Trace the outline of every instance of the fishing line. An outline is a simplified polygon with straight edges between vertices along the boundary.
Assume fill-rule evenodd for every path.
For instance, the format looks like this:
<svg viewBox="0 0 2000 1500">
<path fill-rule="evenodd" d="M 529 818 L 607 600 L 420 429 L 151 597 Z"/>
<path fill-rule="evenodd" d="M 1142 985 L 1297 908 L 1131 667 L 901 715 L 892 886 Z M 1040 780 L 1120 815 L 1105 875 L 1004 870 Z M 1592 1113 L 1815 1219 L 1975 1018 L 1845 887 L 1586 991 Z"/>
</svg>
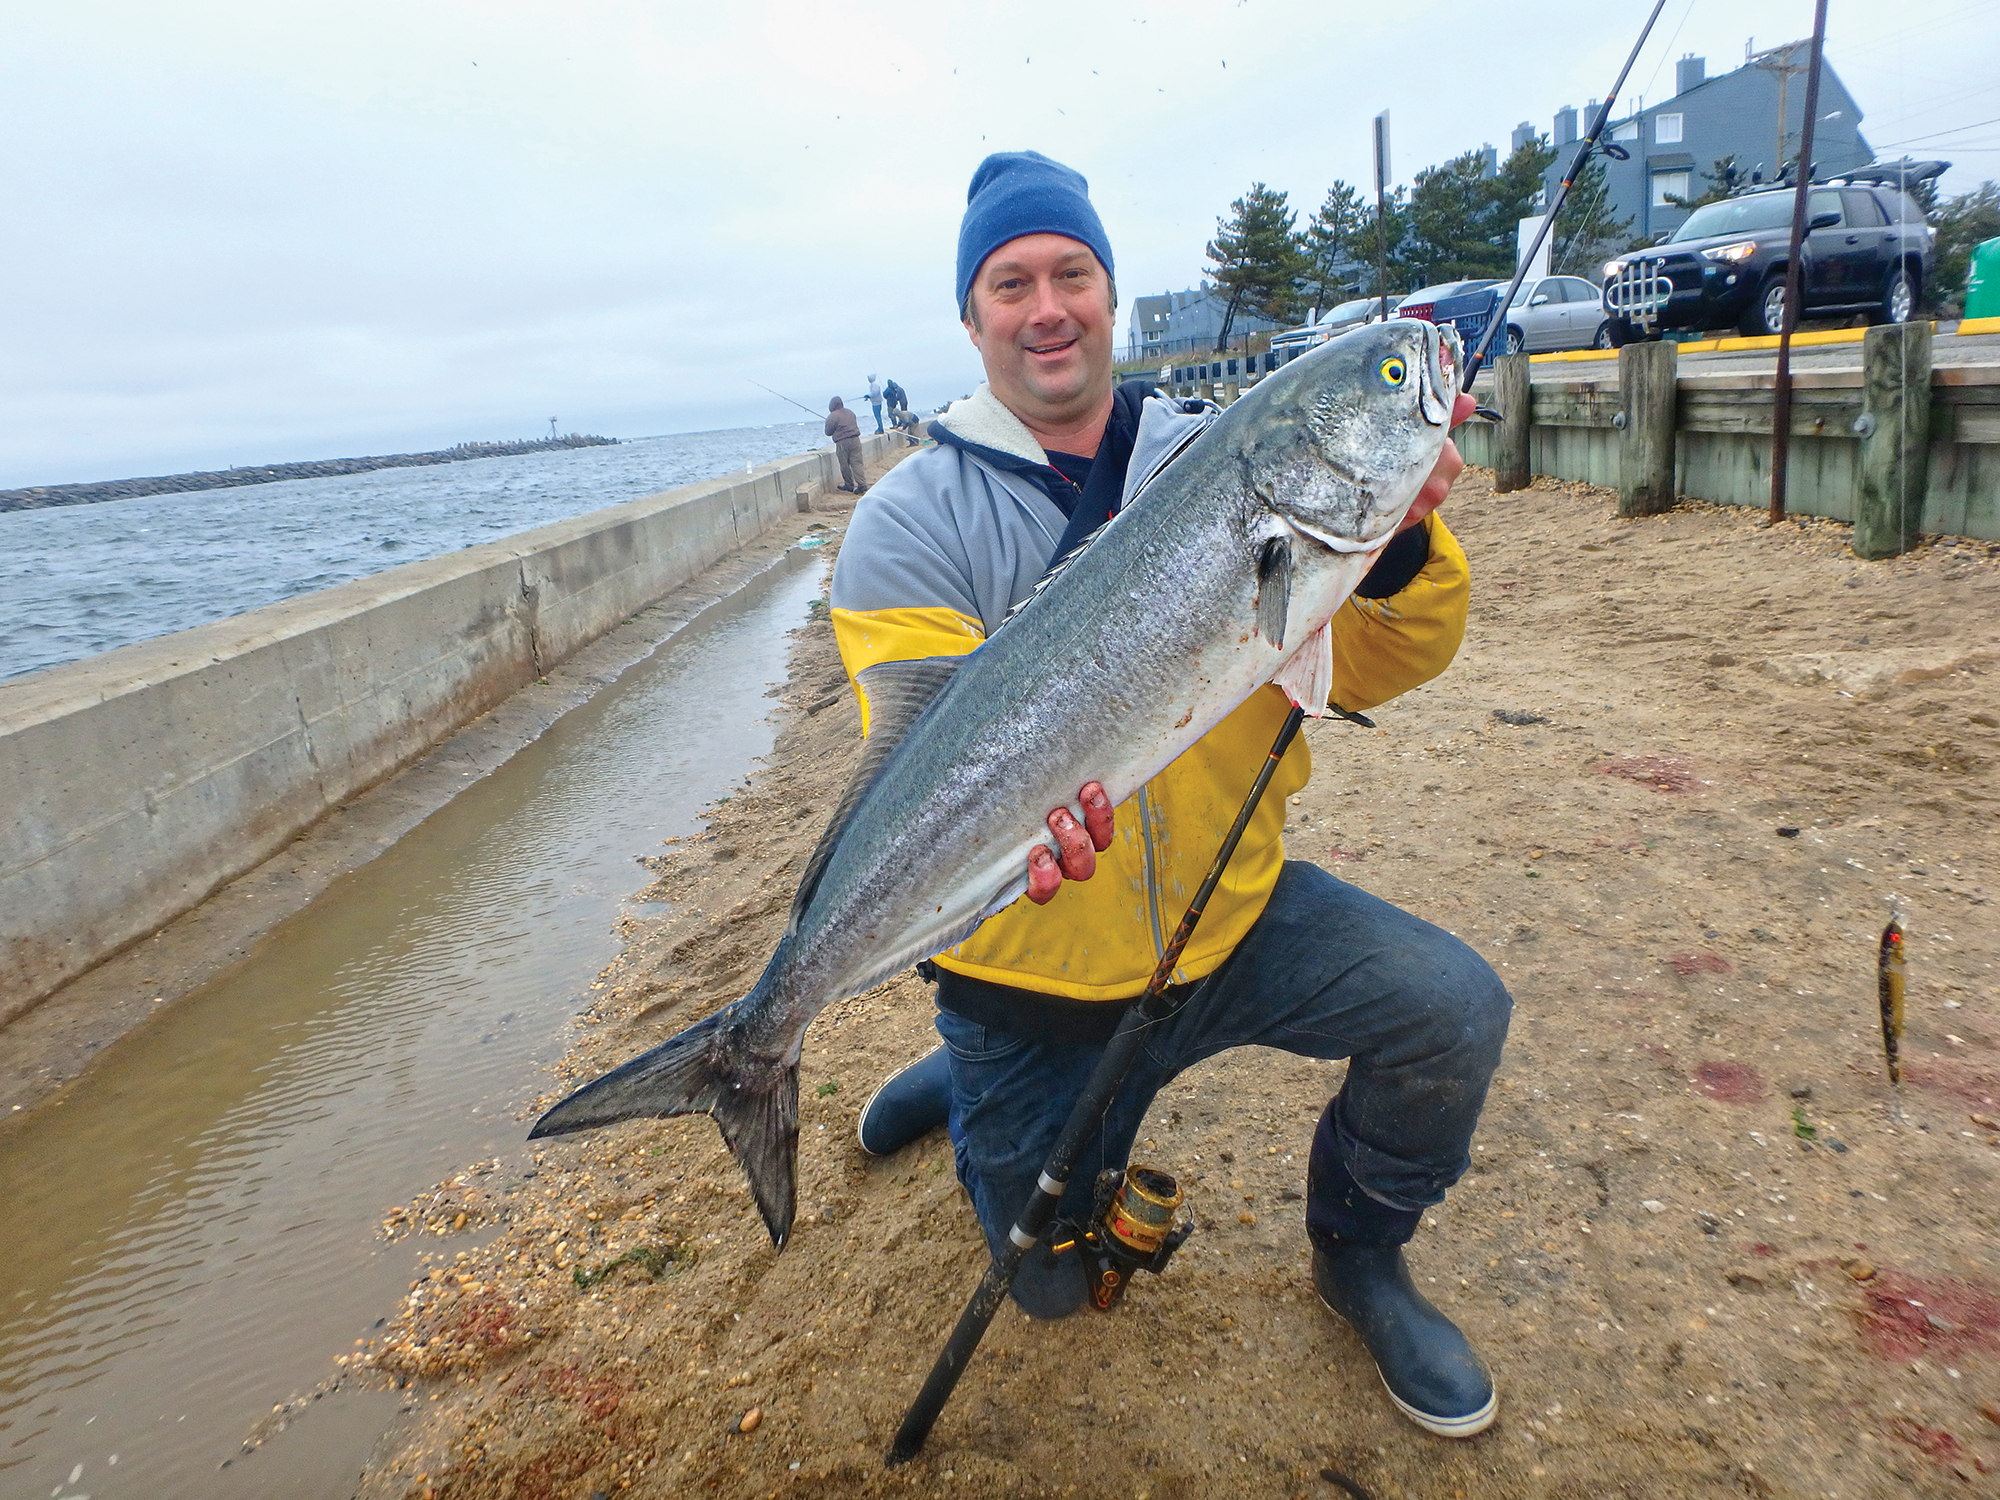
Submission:
<svg viewBox="0 0 2000 1500">
<path fill-rule="evenodd" d="M 1672 55 L 1673 47 L 1693 10 L 1696 0 L 1689 0 L 1689 4 L 1681 19 L 1668 39 L 1653 72 L 1649 77 L 1642 99 L 1645 94 L 1650 94 L 1664 64 Z"/>
<path fill-rule="evenodd" d="M 1578 230 L 1572 229 L 1567 238 L 1551 243 L 1551 275 L 1577 274 L 1563 271 L 1562 264 L 1576 247 L 1575 241 Z M 1578 216 L 1580 222 L 1588 222 L 1601 207 L 1608 193 L 1610 184 L 1608 171 L 1600 180 L 1595 193 Z"/>
<path fill-rule="evenodd" d="M 742 377 L 747 381 L 774 396 L 804 410 L 817 419 L 824 420 L 826 414 L 815 410 L 749 377 Z"/>
<path fill-rule="evenodd" d="M 1609 94 L 1605 98 L 1595 121 L 1584 138 L 1526 253 L 1521 256 L 1513 277 L 1495 310 L 1501 314 L 1510 305 L 1538 251 L 1550 235 L 1554 221 L 1608 125 L 1612 109 L 1666 1 L 1656 1 Z M 1466 360 L 1460 390 L 1469 390 L 1483 362 L 1496 332 L 1505 324 L 1504 316 L 1491 316 L 1472 356 Z M 1607 154 L 1623 157 L 1622 148 L 1616 148 Z"/>
</svg>

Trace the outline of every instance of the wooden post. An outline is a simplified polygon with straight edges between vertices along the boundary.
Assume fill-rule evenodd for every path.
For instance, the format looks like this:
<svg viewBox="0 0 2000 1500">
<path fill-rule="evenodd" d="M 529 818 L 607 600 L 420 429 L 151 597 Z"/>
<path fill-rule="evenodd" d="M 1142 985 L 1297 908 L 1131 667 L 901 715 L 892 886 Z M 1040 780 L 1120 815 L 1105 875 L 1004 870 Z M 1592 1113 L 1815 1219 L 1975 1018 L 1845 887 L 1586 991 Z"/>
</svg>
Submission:
<svg viewBox="0 0 2000 1500">
<path fill-rule="evenodd" d="M 1502 493 L 1526 488 L 1531 481 L 1530 451 L 1531 403 L 1530 357 L 1523 353 L 1501 356 L 1494 361 L 1495 381 L 1495 402 L 1502 417 L 1495 444 L 1495 491 Z"/>
<path fill-rule="evenodd" d="M 800 513 L 810 513 L 812 509 L 812 502 L 813 486 L 802 484 L 796 488 L 795 497 L 796 510 Z"/>
<path fill-rule="evenodd" d="M 1677 345 L 1662 340 L 1627 344 L 1620 350 L 1619 371 L 1622 427 L 1619 514 L 1629 517 L 1655 514 L 1671 508 L 1675 501 L 1675 450 Z"/>
<path fill-rule="evenodd" d="M 1240 393 L 1238 383 L 1230 380 L 1223 385 L 1224 397 L 1219 404 L 1226 406 L 1233 405 L 1238 398 Z"/>
<path fill-rule="evenodd" d="M 1863 413 L 1855 427 L 1861 438 L 1858 495 L 1852 546 L 1858 556 L 1875 560 L 1902 554 L 1917 544 L 1927 485 L 1932 366 L 1931 361 L 1932 328 L 1928 321 L 1870 327 L 1864 337 Z"/>
</svg>

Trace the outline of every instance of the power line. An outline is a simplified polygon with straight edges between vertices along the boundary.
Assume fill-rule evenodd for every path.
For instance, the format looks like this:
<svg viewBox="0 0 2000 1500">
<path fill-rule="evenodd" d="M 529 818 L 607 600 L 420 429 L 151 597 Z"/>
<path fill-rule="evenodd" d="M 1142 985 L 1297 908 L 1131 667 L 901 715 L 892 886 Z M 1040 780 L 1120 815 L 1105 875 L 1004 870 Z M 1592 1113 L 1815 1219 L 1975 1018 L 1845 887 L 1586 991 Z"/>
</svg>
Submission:
<svg viewBox="0 0 2000 1500">
<path fill-rule="evenodd" d="M 1693 10 L 1696 0 L 1689 0 L 1689 4 L 1681 19 L 1667 41 L 1660 58 L 1640 97 L 1650 94 L 1662 68 L 1671 56 L 1673 47 Z"/>
<path fill-rule="evenodd" d="M 1902 140 L 1885 143 L 1883 148 L 1912 145 L 1937 140 L 1944 136 L 1959 134 L 1993 124 L 2000 123 L 2000 116 L 1990 119 Z"/>
<path fill-rule="evenodd" d="M 1989 81 L 1970 86 L 1956 93 L 1939 97 L 1913 109 L 1906 108 L 1899 112 L 1903 123 L 1908 124 L 1911 116 L 1920 116 L 1955 107 L 1965 99 L 1976 95 L 1991 96 L 1994 87 Z"/>
<path fill-rule="evenodd" d="M 1977 4 L 1917 22 L 1912 26 L 1900 26 L 1891 32 L 1863 32 L 1858 36 L 1842 36 L 1842 45 L 1852 41 L 1857 46 L 1867 46 L 1872 42 L 1879 42 L 1890 36 L 1913 36 L 1919 32 L 1927 32 L 1988 9 L 1988 0 L 1981 0 Z"/>
</svg>

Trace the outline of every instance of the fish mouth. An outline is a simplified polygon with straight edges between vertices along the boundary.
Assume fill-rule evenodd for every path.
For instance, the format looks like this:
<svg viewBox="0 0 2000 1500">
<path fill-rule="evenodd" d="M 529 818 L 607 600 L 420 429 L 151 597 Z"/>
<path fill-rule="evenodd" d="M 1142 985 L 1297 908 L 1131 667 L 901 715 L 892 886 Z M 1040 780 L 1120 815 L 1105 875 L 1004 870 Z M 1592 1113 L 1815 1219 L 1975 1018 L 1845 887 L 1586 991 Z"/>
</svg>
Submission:
<svg viewBox="0 0 2000 1500">
<path fill-rule="evenodd" d="M 1393 533 L 1386 533 L 1367 540 L 1358 540 L 1340 536 L 1311 525 L 1287 514 L 1283 519 L 1287 524 L 1333 551 L 1346 554 L 1361 554 L 1373 552 L 1379 549 L 1392 537 Z"/>
<path fill-rule="evenodd" d="M 1457 394 L 1457 378 L 1462 352 L 1461 342 L 1454 328 L 1426 323 L 1422 327 L 1425 351 L 1419 384 L 1419 411 L 1424 421 L 1431 426 L 1447 427 Z"/>
</svg>

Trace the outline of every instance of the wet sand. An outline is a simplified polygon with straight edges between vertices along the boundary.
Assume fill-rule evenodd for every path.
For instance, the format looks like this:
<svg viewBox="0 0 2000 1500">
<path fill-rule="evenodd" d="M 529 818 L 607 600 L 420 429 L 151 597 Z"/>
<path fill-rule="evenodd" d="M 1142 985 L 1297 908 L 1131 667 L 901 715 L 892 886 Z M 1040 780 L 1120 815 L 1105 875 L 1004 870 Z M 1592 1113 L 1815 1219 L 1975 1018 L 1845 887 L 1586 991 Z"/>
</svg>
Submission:
<svg viewBox="0 0 2000 1500">
<path fill-rule="evenodd" d="M 1164 1279 L 1142 1279 L 1120 1312 L 1043 1325 L 1003 1311 L 918 1463 L 885 1473 L 881 1454 L 983 1264 L 942 1131 L 883 1161 L 853 1143 L 854 1116 L 881 1077 L 933 1045 L 928 987 L 909 974 L 823 1013 L 804 1044 L 799 1228 L 778 1256 L 709 1121 L 636 1122 L 541 1149 L 537 1176 L 504 1204 L 469 1176 L 391 1214 L 390 1234 L 429 1225 L 432 1261 L 362 1365 L 423 1397 L 372 1463 L 361 1493 L 379 1496 L 810 1495 L 1332 1495 L 1331 1469 L 1375 1497 L 1968 1494 L 1990 1489 L 2000 1464 L 2000 932 L 1992 914 L 2000 840 L 2000 561 L 1986 545 L 1933 546 L 1891 563 L 1861 564 L 1833 522 L 1761 528 L 1753 514 L 1699 505 L 1623 522 L 1606 492 L 1550 483 L 1500 498 L 1471 470 L 1446 509 L 1474 564 L 1473 620 L 1460 659 L 1443 678 L 1375 712 L 1381 729 L 1311 725 L 1319 771 L 1290 811 L 1289 849 L 1464 936 L 1493 961 L 1517 999 L 1513 1033 L 1466 1178 L 1426 1221 L 1410 1253 L 1419 1285 L 1473 1333 L 1499 1380 L 1500 1422 L 1469 1443 L 1430 1438 L 1394 1413 L 1355 1337 L 1312 1297 L 1300 1194 L 1311 1130 L 1342 1066 L 1242 1051 L 1192 1070 L 1162 1094 L 1138 1153 L 1186 1180 L 1200 1229 Z M 781 930 L 796 877 L 856 758 L 859 724 L 824 623 L 799 632 L 777 750 L 700 836 L 662 848 L 646 898 L 674 905 L 632 925 L 541 1105 L 747 989 Z M 1902 1118 L 1892 1108 L 1876 1031 L 1874 947 L 1892 892 L 1903 898 L 1911 958 Z"/>
</svg>

